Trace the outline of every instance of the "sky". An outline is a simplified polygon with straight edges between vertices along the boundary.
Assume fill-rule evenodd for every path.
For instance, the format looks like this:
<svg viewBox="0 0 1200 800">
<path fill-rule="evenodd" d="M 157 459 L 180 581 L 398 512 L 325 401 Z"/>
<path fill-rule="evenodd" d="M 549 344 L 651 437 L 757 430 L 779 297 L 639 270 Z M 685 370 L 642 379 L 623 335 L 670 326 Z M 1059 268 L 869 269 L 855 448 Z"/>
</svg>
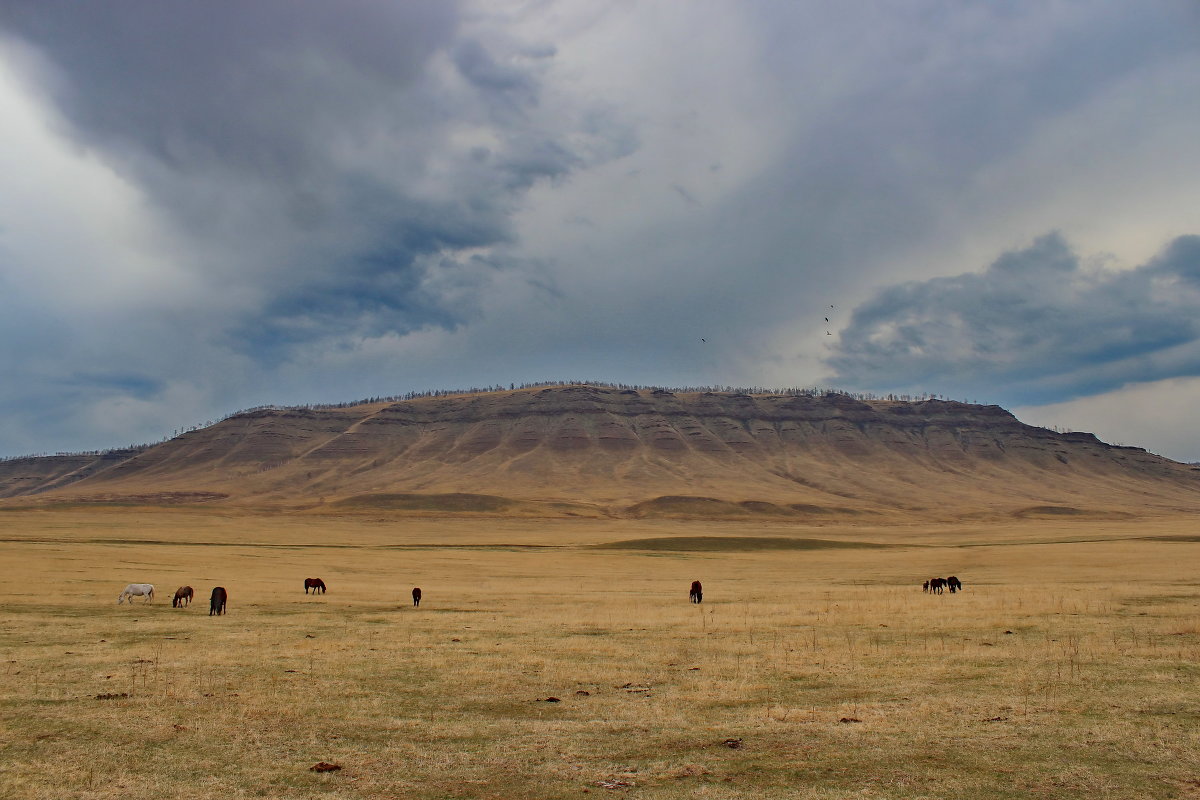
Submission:
<svg viewBox="0 0 1200 800">
<path fill-rule="evenodd" d="M 1188 462 L 1200 460 L 1200 196 L 1200 5 L 1188 0 L 975 3 L 945 0 L 688 0 L 472 0 L 208 2 L 0 0 L 0 456 L 107 448 L 157 440 L 245 407 L 346 401 L 435 389 L 574 379 L 666 386 L 828 387 L 881 394 L 925 394 L 1003 405 L 1028 423 L 1082 431 Z"/>
</svg>

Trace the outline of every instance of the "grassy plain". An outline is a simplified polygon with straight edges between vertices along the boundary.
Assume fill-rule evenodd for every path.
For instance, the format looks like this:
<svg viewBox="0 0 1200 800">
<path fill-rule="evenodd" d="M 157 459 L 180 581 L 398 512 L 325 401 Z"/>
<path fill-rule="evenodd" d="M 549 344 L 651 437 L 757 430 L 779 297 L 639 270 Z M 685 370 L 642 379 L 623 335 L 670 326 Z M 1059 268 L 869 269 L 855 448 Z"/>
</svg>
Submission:
<svg viewBox="0 0 1200 800">
<path fill-rule="evenodd" d="M 136 509 L 81 509 L 0 511 L 0 796 L 7 798 L 554 798 L 609 794 L 642 798 L 1091 798 L 1200 797 L 1200 538 L 1190 518 L 1021 520 L 925 525 L 426 518 Z M 153 582 L 159 592 L 153 604 L 116 605 L 117 594 L 128 582 Z M 964 581 L 961 595 L 925 596 L 920 580 L 952 573 Z M 207 594 L 218 583 L 230 591 L 228 616 L 208 617 Z M 182 583 L 197 588 L 196 604 L 172 610 L 169 595 Z M 692 549 L 657 548 L 646 539 L 687 536 Z M 322 576 L 330 593 L 305 597 L 302 580 Z M 704 604 L 687 603 L 688 582 L 704 581 Z M 887 546 L 825 548 L 817 540 Z M 419 610 L 408 599 L 413 585 L 425 590 Z M 339 764 L 338 772 L 309 771 L 319 761 Z"/>
</svg>

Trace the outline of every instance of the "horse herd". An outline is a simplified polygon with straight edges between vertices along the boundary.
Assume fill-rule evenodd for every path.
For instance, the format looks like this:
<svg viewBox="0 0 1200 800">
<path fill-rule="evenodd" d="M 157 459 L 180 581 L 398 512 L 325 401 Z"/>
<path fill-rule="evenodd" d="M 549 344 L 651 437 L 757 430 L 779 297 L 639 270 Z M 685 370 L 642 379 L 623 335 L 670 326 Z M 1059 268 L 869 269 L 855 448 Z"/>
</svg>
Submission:
<svg viewBox="0 0 1200 800">
<path fill-rule="evenodd" d="M 152 602 L 155 591 L 153 584 L 135 583 L 127 585 L 117 599 L 118 606 L 127 601 L 132 605 L 133 597 L 144 597 L 146 602 Z M 209 616 L 225 614 L 228 592 L 224 587 L 218 586 L 211 591 Z M 182 608 L 189 606 L 195 593 L 191 586 L 180 586 L 172 598 L 172 608 Z M 305 594 L 323 594 L 328 590 L 322 578 L 305 578 L 304 583 Z M 422 596 L 422 590 L 415 586 L 412 590 L 413 606 L 419 606 Z M 699 586 L 698 581 L 693 586 Z"/>
<path fill-rule="evenodd" d="M 127 601 L 132 605 L 133 597 L 144 597 L 146 602 L 152 602 L 155 591 L 153 584 L 128 584 L 118 597 L 117 604 Z M 224 614 L 228 597 L 227 589 L 219 586 L 213 589 L 210 598 L 210 616 Z M 180 586 L 172 598 L 172 608 L 182 608 L 190 605 L 194 595 L 194 589 L 189 586 Z"/>
<path fill-rule="evenodd" d="M 962 583 L 956 576 L 951 576 L 947 578 L 931 578 L 923 583 L 923 591 L 927 593 L 941 594 L 947 589 L 952 593 L 962 590 Z"/>
<path fill-rule="evenodd" d="M 962 590 L 962 583 L 955 575 L 948 578 L 931 578 L 923 583 L 922 588 L 925 593 L 942 594 L 947 588 L 952 593 Z M 150 584 L 129 584 L 118 598 L 118 605 L 127 600 L 132 604 L 132 598 L 139 596 L 145 597 L 147 602 L 152 602 L 154 594 L 154 586 Z M 217 586 L 213 589 L 210 600 L 210 616 L 224 614 L 228 595 L 226 588 Z M 189 606 L 195 591 L 189 586 L 181 586 L 172 598 L 172 607 L 179 608 Z M 328 590 L 322 578 L 305 578 L 304 583 L 304 594 L 323 594 Z M 698 605 L 703 599 L 703 588 L 699 579 L 691 582 L 689 589 L 689 601 Z M 411 592 L 414 607 L 419 607 L 423 591 L 418 587 L 414 587 Z"/>
</svg>

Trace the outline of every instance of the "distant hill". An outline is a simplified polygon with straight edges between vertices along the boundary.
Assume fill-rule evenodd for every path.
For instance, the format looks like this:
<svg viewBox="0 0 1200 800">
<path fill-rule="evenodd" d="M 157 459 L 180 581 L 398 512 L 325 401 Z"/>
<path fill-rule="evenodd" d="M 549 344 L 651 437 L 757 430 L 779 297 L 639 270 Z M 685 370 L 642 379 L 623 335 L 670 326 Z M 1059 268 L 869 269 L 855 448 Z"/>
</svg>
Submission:
<svg viewBox="0 0 1200 800">
<path fill-rule="evenodd" d="M 0 496 L 12 502 L 205 503 L 305 508 L 341 513 L 595 515 L 788 519 L 865 518 L 878 514 L 947 517 L 986 513 L 1069 516 L 1200 509 L 1200 470 L 1134 448 L 1109 445 L 1086 433 L 1059 433 L 1023 424 L 1002 408 L 934 400 L 914 402 L 861 400 L 841 394 L 806 396 L 641 390 L 575 385 L 426 398 L 321 409 L 263 409 L 250 411 L 148 448 L 98 456 L 60 456 L 0 461 Z"/>
</svg>

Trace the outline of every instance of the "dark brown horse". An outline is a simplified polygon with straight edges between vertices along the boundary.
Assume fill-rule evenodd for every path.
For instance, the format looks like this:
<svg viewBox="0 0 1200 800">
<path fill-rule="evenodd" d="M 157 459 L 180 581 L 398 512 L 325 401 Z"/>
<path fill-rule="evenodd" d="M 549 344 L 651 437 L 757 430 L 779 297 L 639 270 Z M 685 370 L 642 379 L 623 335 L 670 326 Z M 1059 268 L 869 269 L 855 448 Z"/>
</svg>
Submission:
<svg viewBox="0 0 1200 800">
<path fill-rule="evenodd" d="M 212 590 L 210 602 L 210 616 L 215 615 L 223 615 L 226 609 L 227 595 L 226 588 L 218 586 Z"/>
<path fill-rule="evenodd" d="M 962 589 L 962 583 L 956 576 L 951 576 L 946 579 L 946 584 L 950 592 L 953 593 Z"/>
<path fill-rule="evenodd" d="M 309 594 L 309 589 L 311 588 L 313 594 L 319 593 L 324 594 L 326 590 L 326 586 L 322 579 L 318 578 L 306 578 L 304 582 L 305 594 Z"/>
<path fill-rule="evenodd" d="M 700 581 L 696 580 L 691 583 L 689 594 L 689 598 L 691 602 L 697 604 L 702 602 L 702 585 Z"/>
<path fill-rule="evenodd" d="M 412 595 L 413 603 L 414 607 L 419 607 L 422 596 L 422 590 L 418 587 L 414 587 L 412 590 Z"/>
<path fill-rule="evenodd" d="M 929 582 L 930 592 L 937 594 L 942 594 L 946 585 L 946 579 L 942 578 L 931 578 Z"/>
<path fill-rule="evenodd" d="M 188 586 L 180 586 L 177 590 L 172 599 L 172 607 L 176 608 L 183 607 L 190 604 L 194 594 L 192 587 Z"/>
</svg>

